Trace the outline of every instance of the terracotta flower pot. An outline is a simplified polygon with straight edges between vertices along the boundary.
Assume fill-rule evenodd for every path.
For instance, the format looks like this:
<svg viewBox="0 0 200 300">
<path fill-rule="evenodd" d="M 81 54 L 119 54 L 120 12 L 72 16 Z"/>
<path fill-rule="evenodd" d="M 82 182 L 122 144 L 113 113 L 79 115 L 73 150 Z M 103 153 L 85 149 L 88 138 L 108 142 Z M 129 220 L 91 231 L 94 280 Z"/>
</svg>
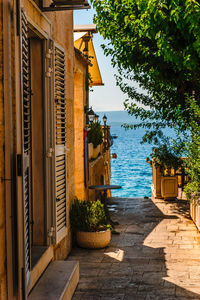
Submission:
<svg viewBox="0 0 200 300">
<path fill-rule="evenodd" d="M 105 230 L 107 231 L 89 232 L 82 232 L 78 231 L 76 235 L 77 243 L 80 247 L 92 249 L 97 249 L 106 247 L 110 243 L 111 237 L 111 231 L 109 230 Z"/>
<path fill-rule="evenodd" d="M 94 144 L 90 143 L 88 145 L 88 158 L 90 161 L 93 155 L 93 145 Z"/>
<path fill-rule="evenodd" d="M 97 158 L 100 152 L 100 143 L 95 149 L 93 146 L 93 151 L 92 158 L 95 159 Z"/>
</svg>

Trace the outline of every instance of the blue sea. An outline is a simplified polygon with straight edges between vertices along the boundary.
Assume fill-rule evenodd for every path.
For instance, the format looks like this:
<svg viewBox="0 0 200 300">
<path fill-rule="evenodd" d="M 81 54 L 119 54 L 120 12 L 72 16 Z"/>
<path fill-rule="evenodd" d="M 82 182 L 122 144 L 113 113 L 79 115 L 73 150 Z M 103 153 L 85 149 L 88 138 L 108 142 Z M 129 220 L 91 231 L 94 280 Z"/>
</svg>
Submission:
<svg viewBox="0 0 200 300">
<path fill-rule="evenodd" d="M 146 144 L 140 144 L 143 134 L 144 136 L 145 131 L 144 129 L 134 130 L 126 130 L 120 126 L 124 123 L 134 124 L 134 123 L 138 122 L 133 116 L 129 116 L 126 111 L 115 111 L 111 112 L 98 112 L 99 118 L 102 124 L 102 118 L 104 114 L 107 116 L 107 125 L 111 125 L 111 134 L 117 135 L 118 139 L 114 139 L 114 143 L 111 149 L 111 158 L 113 153 L 117 153 L 117 159 L 111 159 L 111 184 L 121 185 L 122 189 L 112 191 L 112 196 L 123 197 L 138 197 L 151 196 L 152 170 L 151 166 L 146 162 L 146 157 L 151 153 L 152 145 Z"/>
</svg>

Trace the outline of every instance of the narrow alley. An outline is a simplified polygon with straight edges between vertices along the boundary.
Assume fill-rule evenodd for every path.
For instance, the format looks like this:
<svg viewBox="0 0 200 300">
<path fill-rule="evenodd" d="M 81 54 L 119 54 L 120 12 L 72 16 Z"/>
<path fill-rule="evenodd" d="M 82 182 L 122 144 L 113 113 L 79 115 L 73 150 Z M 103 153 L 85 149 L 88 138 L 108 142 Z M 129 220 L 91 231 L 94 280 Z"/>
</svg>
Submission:
<svg viewBox="0 0 200 300">
<path fill-rule="evenodd" d="M 191 220 L 189 214 L 189 204 L 185 202 L 169 202 L 158 199 L 154 200 L 141 198 L 111 198 L 109 201 L 109 206 L 113 220 L 119 222 L 115 230 L 121 234 L 112 234 L 112 240 L 109 247 L 101 250 L 88 250 L 74 247 L 68 260 L 79 260 L 80 266 L 80 280 L 75 293 L 72 299 L 98 300 L 99 299 L 109 300 L 116 299 L 122 300 L 145 299 L 165 299 L 169 300 L 174 299 L 200 299 L 200 288 L 199 284 L 200 270 L 200 234 Z"/>
</svg>

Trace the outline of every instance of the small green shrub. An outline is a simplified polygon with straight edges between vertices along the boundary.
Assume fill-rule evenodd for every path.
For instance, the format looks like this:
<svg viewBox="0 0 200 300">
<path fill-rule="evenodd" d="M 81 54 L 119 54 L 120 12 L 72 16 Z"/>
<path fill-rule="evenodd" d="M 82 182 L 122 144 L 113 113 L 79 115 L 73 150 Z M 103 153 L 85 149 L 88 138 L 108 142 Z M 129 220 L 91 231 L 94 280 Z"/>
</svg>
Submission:
<svg viewBox="0 0 200 300">
<path fill-rule="evenodd" d="M 109 228 L 111 227 L 108 223 L 108 219 L 105 212 L 104 205 L 98 200 L 93 202 L 89 201 L 83 201 L 76 199 L 75 200 L 72 205 L 70 211 L 70 220 L 72 229 L 74 232 L 79 231 L 91 232 L 105 230 Z"/>
<path fill-rule="evenodd" d="M 183 120 L 186 127 L 189 132 L 189 137 L 186 144 L 186 148 L 188 152 L 188 160 L 185 162 L 187 174 L 189 178 L 189 181 L 185 187 L 184 190 L 188 200 L 194 201 L 196 205 L 200 205 L 200 112 L 199 101 L 197 101 L 193 98 L 188 98 L 188 111 L 190 116 L 189 120 Z"/>
<path fill-rule="evenodd" d="M 93 143 L 95 149 L 99 144 L 101 144 L 103 141 L 103 137 L 102 128 L 100 124 L 100 122 L 98 122 L 90 124 L 89 129 L 90 127 L 89 136 L 89 143 Z"/>
</svg>

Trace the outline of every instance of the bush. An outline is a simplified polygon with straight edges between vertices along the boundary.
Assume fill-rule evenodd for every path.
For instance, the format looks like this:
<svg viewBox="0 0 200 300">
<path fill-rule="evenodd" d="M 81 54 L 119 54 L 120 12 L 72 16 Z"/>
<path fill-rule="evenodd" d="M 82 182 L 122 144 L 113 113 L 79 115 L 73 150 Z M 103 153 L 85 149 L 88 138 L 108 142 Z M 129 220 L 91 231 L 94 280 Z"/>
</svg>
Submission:
<svg viewBox="0 0 200 300">
<path fill-rule="evenodd" d="M 99 122 L 94 123 L 90 124 L 89 129 L 90 127 L 89 136 L 89 143 L 93 143 L 95 149 L 99 144 L 101 144 L 103 141 L 103 135 L 101 126 Z"/>
<path fill-rule="evenodd" d="M 200 205 L 200 112 L 199 101 L 194 101 L 196 100 L 192 98 L 188 98 L 188 107 L 189 117 L 190 115 L 189 121 L 187 120 L 183 120 L 184 123 L 187 129 L 190 133 L 189 137 L 189 141 L 187 141 L 186 146 L 188 153 L 188 157 L 189 157 L 185 164 L 188 177 L 189 177 L 189 181 L 187 185 L 185 186 L 184 191 L 186 195 L 188 200 L 195 200 L 196 204 Z"/>
<path fill-rule="evenodd" d="M 105 230 L 109 228 L 108 219 L 105 212 L 104 205 L 98 200 L 93 202 L 89 201 L 83 201 L 76 199 L 75 200 L 72 205 L 70 211 L 70 219 L 72 230 L 75 232 L 79 231 L 92 232 Z"/>
</svg>

